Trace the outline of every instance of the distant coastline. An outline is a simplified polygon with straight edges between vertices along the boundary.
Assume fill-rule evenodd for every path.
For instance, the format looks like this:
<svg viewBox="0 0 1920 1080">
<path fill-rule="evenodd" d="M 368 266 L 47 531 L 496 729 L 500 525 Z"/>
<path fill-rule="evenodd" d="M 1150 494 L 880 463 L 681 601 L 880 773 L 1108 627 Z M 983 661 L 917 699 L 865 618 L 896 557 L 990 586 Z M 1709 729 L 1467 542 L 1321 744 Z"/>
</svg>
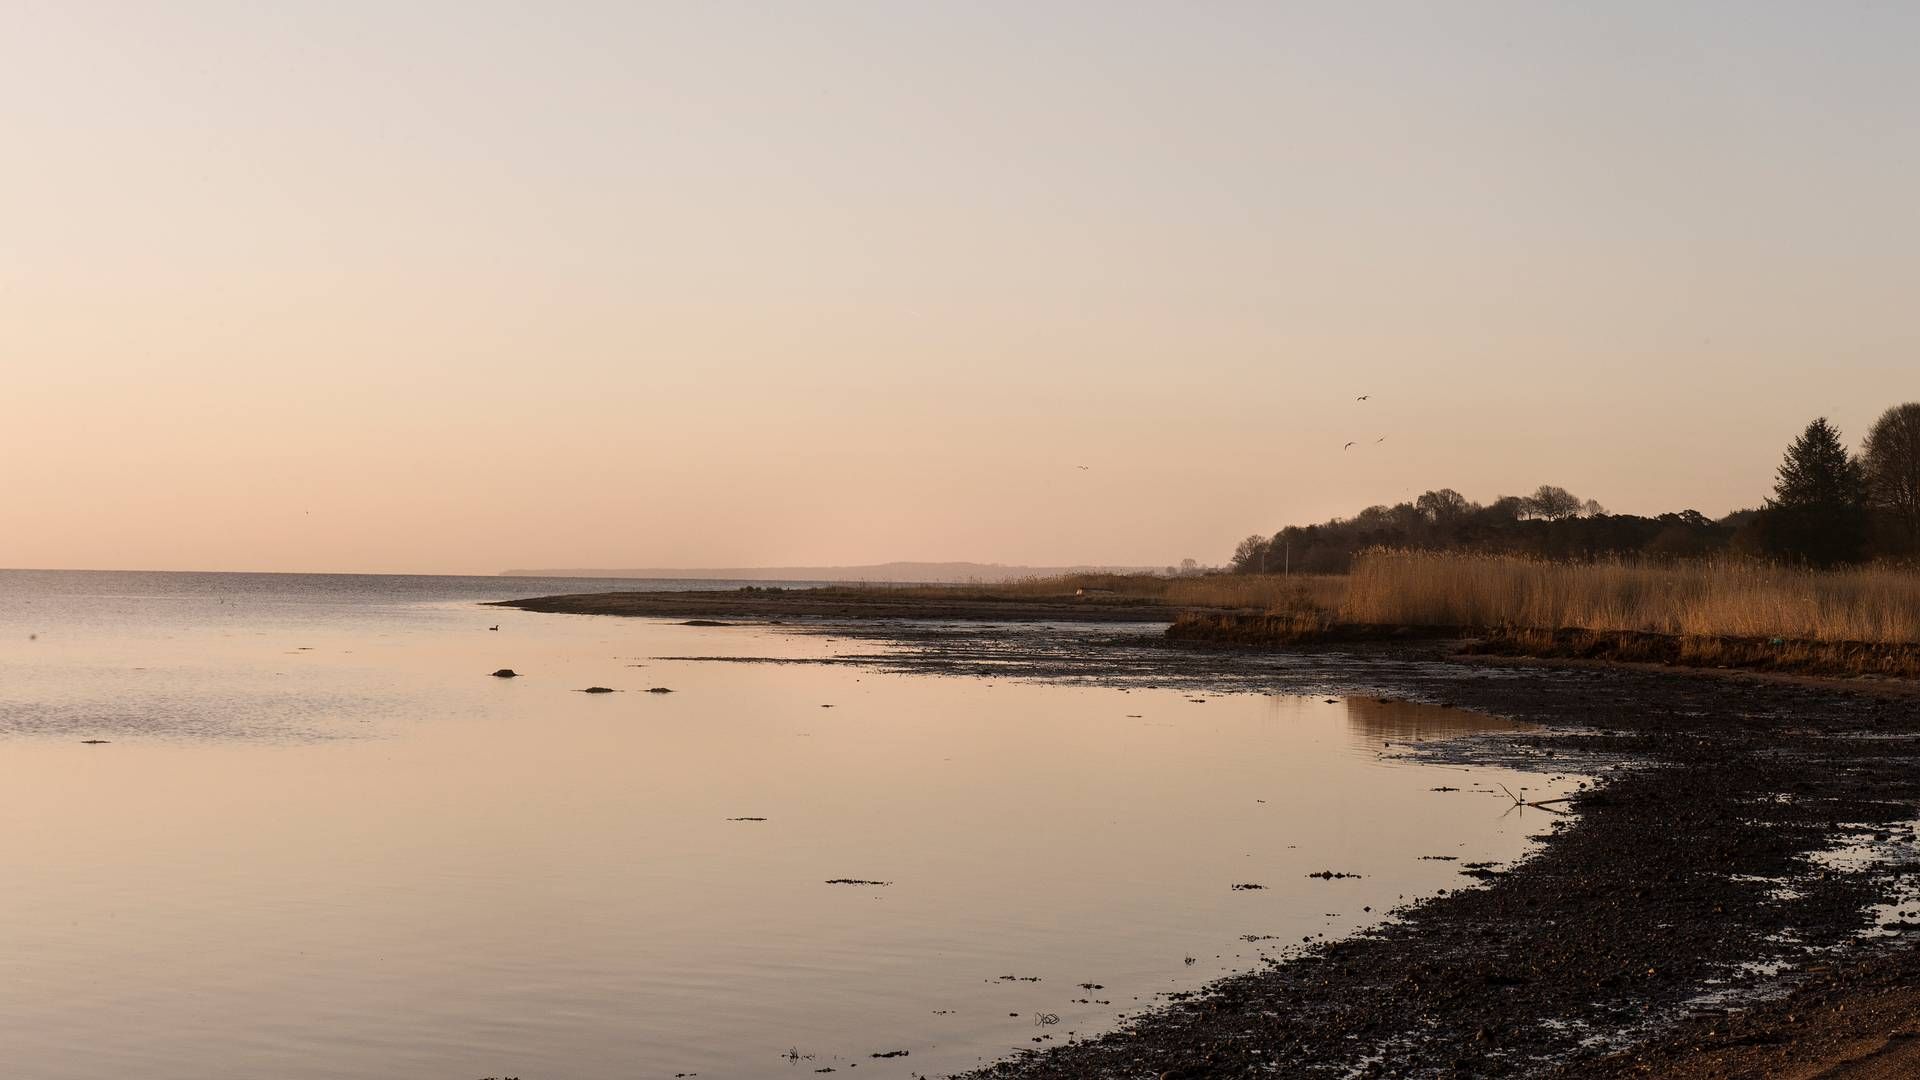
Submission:
<svg viewBox="0 0 1920 1080">
<path fill-rule="evenodd" d="M 511 569 L 500 572 L 503 577 L 566 577 L 616 579 L 766 581 L 935 583 L 996 583 L 1035 577 L 1051 577 L 1077 573 L 1143 573 L 1161 568 L 1142 566 L 1029 566 L 959 562 L 899 562 L 865 565 L 837 566 L 730 568 L 646 568 L 624 569 L 584 568 Z"/>
</svg>

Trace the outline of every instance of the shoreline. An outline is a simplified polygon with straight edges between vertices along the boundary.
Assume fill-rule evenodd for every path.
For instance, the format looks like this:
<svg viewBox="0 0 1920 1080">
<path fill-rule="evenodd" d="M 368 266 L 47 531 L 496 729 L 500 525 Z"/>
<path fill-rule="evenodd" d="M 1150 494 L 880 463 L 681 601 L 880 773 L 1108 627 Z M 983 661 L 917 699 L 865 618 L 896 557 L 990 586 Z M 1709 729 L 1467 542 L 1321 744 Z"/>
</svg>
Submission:
<svg viewBox="0 0 1920 1080">
<path fill-rule="evenodd" d="M 854 588 L 784 589 L 776 587 L 750 587 L 733 590 L 645 591 L 573 594 L 490 602 L 489 606 L 510 607 L 533 612 L 634 617 L 722 619 L 731 618 L 778 622 L 785 619 L 920 620 L 975 622 L 1171 622 L 1178 610 L 1164 605 L 1117 597 L 1091 597 L 1080 600 L 999 596 L 956 588 L 953 596 L 931 599 L 902 591 L 891 596 L 886 588 Z"/>
<path fill-rule="evenodd" d="M 874 641 L 876 652 L 833 660 L 899 671 L 1276 693 L 1370 693 L 1472 708 L 1540 725 L 1539 733 L 1507 739 L 1526 766 L 1600 775 L 1535 855 L 1396 913 L 1379 928 L 1308 950 L 1267 969 L 1228 977 L 1100 1036 L 1003 1061 L 967 1075 L 1012 1080 L 1157 1076 L 1564 1077 L 1846 1076 L 1920 1052 L 1899 1012 L 1920 972 L 1920 874 L 1913 873 L 1920 780 L 1920 711 L 1908 695 L 1865 692 L 1846 683 L 1620 665 L 1569 665 L 1481 656 L 1459 663 L 1443 641 L 1331 642 L 1274 652 L 1169 643 L 1157 634 L 1033 623 L 1108 623 L 1119 606 L 1025 605 L 1035 615 L 969 626 L 964 616 L 900 614 L 955 606 L 897 603 L 883 616 L 800 615 L 787 629 Z M 1809 858 L 1845 844 L 1880 853 L 1882 860 L 1822 865 Z M 693 616 L 620 593 L 620 615 Z M 505 606 L 594 613 L 571 596 Z M 706 594 L 704 615 L 750 616 L 723 595 Z M 1495 765 L 1470 739 L 1452 752 Z"/>
<path fill-rule="evenodd" d="M 1167 637 L 1191 645 L 1282 650 L 1377 642 L 1452 641 L 1459 652 L 1520 662 L 1551 661 L 1578 667 L 1592 662 L 1706 672 L 1735 671 L 1830 680 L 1869 679 L 1920 690 L 1920 645 L 1721 636 L 1689 636 L 1645 632 L 1387 624 L 1341 621 L 1330 611 L 1310 606 L 1278 613 L 1216 604 L 1177 604 L 1150 597 L 1103 594 L 1085 596 L 1007 593 L 992 586 L 885 587 L 843 586 L 792 588 L 751 586 L 733 590 L 597 592 L 488 602 L 534 612 L 688 619 L 742 619 L 778 625 L 811 620 L 850 620 L 862 622 L 1167 623 Z"/>
</svg>

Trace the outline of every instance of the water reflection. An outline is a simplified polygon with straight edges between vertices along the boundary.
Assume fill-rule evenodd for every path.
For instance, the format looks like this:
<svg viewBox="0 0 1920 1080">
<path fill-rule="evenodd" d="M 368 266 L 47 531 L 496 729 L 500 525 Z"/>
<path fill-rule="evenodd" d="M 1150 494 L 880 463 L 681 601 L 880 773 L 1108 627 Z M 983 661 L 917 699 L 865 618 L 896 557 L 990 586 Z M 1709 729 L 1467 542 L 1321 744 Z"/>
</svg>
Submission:
<svg viewBox="0 0 1920 1080">
<path fill-rule="evenodd" d="M 951 1071 L 1101 1027 L 1287 943 L 1351 932 L 1405 897 L 1459 884 L 1453 865 L 1420 857 L 1513 858 L 1543 821 L 1501 815 L 1493 801 L 1438 792 L 1428 767 L 1376 754 L 1377 742 L 1504 728 L 1491 718 L 1397 703 L 1110 689 L 884 674 L 851 667 L 654 660 L 669 656 L 822 656 L 842 645 L 751 630 L 478 610 L 463 603 L 353 604 L 333 581 L 324 619 L 305 620 L 291 603 L 215 616 L 176 601 L 157 612 L 117 596 L 115 618 L 61 618 L 51 600 L 33 611 L 56 647 L 0 641 L 0 715 L 60 717 L 2 732 L 8 796 L 0 834 L 11 872 L 0 936 L 0 1042 L 15 1073 L 46 1080 L 215 1075 L 304 1078 L 380 1076 L 787 1076 L 799 1064 L 888 1078 Z M 1475 777 L 1549 790 L 1538 779 L 1488 768 Z"/>
<path fill-rule="evenodd" d="M 1351 731 L 1363 746 L 1378 747 L 1383 741 L 1412 742 L 1446 739 L 1470 735 L 1530 731 L 1534 726 L 1474 711 L 1396 699 L 1367 696 L 1349 696 L 1342 699 Z"/>
</svg>

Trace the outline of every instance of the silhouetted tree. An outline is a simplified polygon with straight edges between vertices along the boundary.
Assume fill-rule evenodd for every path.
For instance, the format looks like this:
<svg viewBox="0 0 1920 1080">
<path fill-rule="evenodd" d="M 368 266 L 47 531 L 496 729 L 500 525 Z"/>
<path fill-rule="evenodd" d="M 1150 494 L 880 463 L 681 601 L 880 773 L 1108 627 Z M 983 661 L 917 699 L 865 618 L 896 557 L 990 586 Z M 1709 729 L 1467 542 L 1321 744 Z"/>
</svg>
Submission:
<svg viewBox="0 0 1920 1080">
<path fill-rule="evenodd" d="M 1255 534 L 1246 538 L 1237 546 L 1232 558 L 1231 564 L 1233 571 L 1241 573 L 1251 573 L 1262 572 L 1270 541 L 1266 536 Z"/>
<path fill-rule="evenodd" d="M 1648 557 L 1659 559 L 1684 559 L 1697 558 L 1708 554 L 1728 541 L 1731 530 L 1718 528 L 1699 511 L 1689 510 L 1661 514 L 1655 519 L 1662 527 L 1641 550 Z"/>
<path fill-rule="evenodd" d="M 1847 450 L 1837 429 L 1823 417 L 1815 419 L 1789 447 L 1778 471 L 1774 495 L 1755 524 L 1763 548 L 1773 556 L 1825 566 L 1858 560 L 1863 555 L 1867 534 L 1865 471 Z"/>
<path fill-rule="evenodd" d="M 1563 488 L 1543 484 L 1531 495 L 1522 500 L 1523 509 L 1529 514 L 1550 521 L 1555 521 L 1574 516 L 1582 506 L 1581 500 Z"/>
<path fill-rule="evenodd" d="M 1642 555 L 1655 559 L 1693 559 L 1705 555 L 1710 549 L 1705 539 L 1694 530 L 1678 524 L 1664 526 L 1641 550 Z"/>
<path fill-rule="evenodd" d="M 1416 499 L 1414 505 L 1432 523 L 1443 528 L 1450 526 L 1466 517 L 1476 506 L 1460 493 L 1450 488 L 1427 491 Z"/>
<path fill-rule="evenodd" d="M 1316 525 L 1283 527 L 1264 542 L 1266 571 L 1320 574 L 1348 572 L 1356 555 L 1372 547 L 1520 554 L 1557 559 L 1586 560 L 1642 554 L 1655 558 L 1689 558 L 1725 550 L 1736 536 L 1736 526 L 1760 511 L 1744 511 L 1718 523 L 1691 509 L 1652 518 L 1607 512 L 1590 500 L 1576 512 L 1564 512 L 1573 496 L 1549 499 L 1548 513 L 1565 514 L 1552 521 L 1542 516 L 1522 517 L 1526 499 L 1506 495 L 1483 507 L 1450 488 L 1427 491 L 1410 502 L 1368 507 L 1349 519 L 1336 518 Z M 1259 536 L 1244 539 L 1234 553 L 1233 566 L 1242 573 L 1259 570 Z M 1753 554 L 1768 553 L 1753 540 Z"/>
<path fill-rule="evenodd" d="M 1863 461 L 1869 497 L 1875 509 L 1887 524 L 1893 550 L 1909 554 L 1920 552 L 1920 403 L 1906 403 L 1889 409 L 1875 422 L 1865 439 Z"/>
<path fill-rule="evenodd" d="M 1503 495 L 1496 497 L 1495 501 L 1482 509 L 1481 514 L 1492 523 L 1511 522 L 1516 521 L 1526 512 L 1526 500 L 1520 497 Z"/>
<path fill-rule="evenodd" d="M 1839 431 L 1823 416 L 1811 422 L 1789 447 L 1777 473 L 1774 495 L 1769 503 L 1776 506 L 1827 506 L 1848 505 L 1862 501 L 1862 477 L 1858 463 L 1845 447 Z"/>
</svg>

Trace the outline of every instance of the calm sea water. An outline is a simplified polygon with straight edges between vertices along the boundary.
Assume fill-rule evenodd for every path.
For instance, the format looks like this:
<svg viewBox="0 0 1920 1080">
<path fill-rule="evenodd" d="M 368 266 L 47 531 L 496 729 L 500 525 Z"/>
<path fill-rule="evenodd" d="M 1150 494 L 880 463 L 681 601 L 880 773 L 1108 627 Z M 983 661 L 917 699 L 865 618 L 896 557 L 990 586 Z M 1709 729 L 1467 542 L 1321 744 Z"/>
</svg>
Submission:
<svg viewBox="0 0 1920 1080">
<path fill-rule="evenodd" d="M 540 1080 L 797 1076 L 858 1065 L 858 1077 L 937 1075 L 1111 1027 L 1119 1017 L 1301 941 L 1364 927 L 1399 900 L 1462 884 L 1455 864 L 1420 857 L 1511 860 L 1545 824 L 1473 789 L 1503 782 L 1551 791 L 1544 778 L 1480 768 L 1468 774 L 1382 755 L 1381 740 L 1493 727 L 1497 722 L 1375 701 L 1191 694 L 886 674 L 844 665 L 706 663 L 659 656 L 829 658 L 848 645 L 763 629 L 535 614 L 478 606 L 489 599 L 664 583 L 482 578 L 0 571 L 0 845 L 7 865 L 0 933 L 0 1057 L 13 1075 L 47 1080 L 432 1077 Z M 1327 868 L 1365 876 L 1331 882 L 1305 876 Z"/>
</svg>

